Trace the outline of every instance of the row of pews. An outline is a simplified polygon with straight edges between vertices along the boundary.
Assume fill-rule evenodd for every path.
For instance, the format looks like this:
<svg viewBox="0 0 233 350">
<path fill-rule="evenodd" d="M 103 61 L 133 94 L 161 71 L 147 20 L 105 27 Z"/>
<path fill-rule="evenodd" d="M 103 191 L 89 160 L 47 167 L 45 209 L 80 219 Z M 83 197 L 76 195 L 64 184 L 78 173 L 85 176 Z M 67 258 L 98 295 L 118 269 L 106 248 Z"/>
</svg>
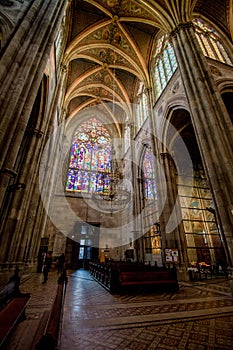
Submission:
<svg viewBox="0 0 233 350">
<path fill-rule="evenodd" d="M 179 286 L 177 278 L 176 269 L 172 268 L 158 267 L 141 264 L 134 263 L 118 262 L 110 262 L 105 264 L 101 264 L 97 262 L 89 262 L 89 271 L 92 276 L 106 289 L 111 292 L 122 292 L 131 290 L 142 289 L 148 289 L 156 291 L 164 289 L 175 291 L 179 290 Z"/>
</svg>

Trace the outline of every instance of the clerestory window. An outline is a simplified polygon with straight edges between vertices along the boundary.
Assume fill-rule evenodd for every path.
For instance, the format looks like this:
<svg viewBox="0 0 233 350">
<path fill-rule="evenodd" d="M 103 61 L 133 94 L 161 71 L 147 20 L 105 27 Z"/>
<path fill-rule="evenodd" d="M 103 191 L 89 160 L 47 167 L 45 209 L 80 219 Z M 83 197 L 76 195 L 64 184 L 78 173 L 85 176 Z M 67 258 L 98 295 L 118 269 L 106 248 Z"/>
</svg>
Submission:
<svg viewBox="0 0 233 350">
<path fill-rule="evenodd" d="M 193 20 L 193 21 L 195 28 L 195 33 L 200 46 L 202 51 L 204 55 L 212 59 L 225 63 L 229 65 L 233 65 L 233 63 L 223 45 L 219 36 L 214 29 L 209 26 L 199 19 L 198 19 Z"/>
<path fill-rule="evenodd" d="M 168 41 L 168 35 L 164 35 L 158 40 L 155 53 L 154 56 L 154 78 L 155 90 L 156 100 L 160 96 L 162 92 L 165 88 L 171 78 L 177 67 L 177 63 L 174 51 L 172 47 Z"/>
<path fill-rule="evenodd" d="M 137 123 L 137 127 L 140 128 L 148 116 L 148 100 L 146 92 L 144 86 L 144 85 L 141 81 L 137 94 L 137 105 L 136 114 L 137 118 L 136 123 Z"/>
</svg>

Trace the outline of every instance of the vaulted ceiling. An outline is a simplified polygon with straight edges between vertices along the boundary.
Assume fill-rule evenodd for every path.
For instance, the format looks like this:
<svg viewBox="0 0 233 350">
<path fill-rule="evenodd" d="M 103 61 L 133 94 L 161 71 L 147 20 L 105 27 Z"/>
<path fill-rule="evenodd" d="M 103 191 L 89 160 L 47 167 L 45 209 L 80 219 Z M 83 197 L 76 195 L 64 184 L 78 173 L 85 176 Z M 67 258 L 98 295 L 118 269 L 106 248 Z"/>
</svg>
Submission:
<svg viewBox="0 0 233 350">
<path fill-rule="evenodd" d="M 131 105 L 134 100 L 136 91 L 141 80 L 147 88 L 151 85 L 149 70 L 149 65 L 154 42 L 159 31 L 170 32 L 178 23 L 187 21 L 195 17 L 209 18 L 211 22 L 216 24 L 228 36 L 230 32 L 229 12 L 232 8 L 232 0 L 157 0 L 74 0 L 72 7 L 72 23 L 69 41 L 65 55 L 65 62 L 69 67 L 69 76 L 65 101 L 70 117 L 82 109 L 91 106 L 98 105 L 113 122 L 123 123 L 132 120 L 132 110 Z M 112 101 L 118 105 L 118 113 L 117 117 L 113 115 Z"/>
</svg>

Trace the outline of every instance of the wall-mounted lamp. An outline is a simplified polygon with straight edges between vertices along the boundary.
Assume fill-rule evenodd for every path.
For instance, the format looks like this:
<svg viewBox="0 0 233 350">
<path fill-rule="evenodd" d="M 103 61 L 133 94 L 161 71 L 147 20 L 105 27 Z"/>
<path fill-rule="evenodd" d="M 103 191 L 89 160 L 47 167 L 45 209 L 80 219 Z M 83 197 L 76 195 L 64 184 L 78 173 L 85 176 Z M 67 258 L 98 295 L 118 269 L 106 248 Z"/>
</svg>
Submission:
<svg viewBox="0 0 233 350">
<path fill-rule="evenodd" d="M 17 183 L 15 184 L 9 185 L 6 190 L 8 191 L 6 192 L 14 192 L 21 189 L 25 189 L 26 187 L 27 186 L 23 183 Z"/>
<path fill-rule="evenodd" d="M 13 170 L 8 168 L 2 168 L 1 170 L 0 168 L 0 173 L 4 173 L 2 174 L 9 176 L 13 178 L 16 178 L 17 174 L 18 173 Z"/>
</svg>

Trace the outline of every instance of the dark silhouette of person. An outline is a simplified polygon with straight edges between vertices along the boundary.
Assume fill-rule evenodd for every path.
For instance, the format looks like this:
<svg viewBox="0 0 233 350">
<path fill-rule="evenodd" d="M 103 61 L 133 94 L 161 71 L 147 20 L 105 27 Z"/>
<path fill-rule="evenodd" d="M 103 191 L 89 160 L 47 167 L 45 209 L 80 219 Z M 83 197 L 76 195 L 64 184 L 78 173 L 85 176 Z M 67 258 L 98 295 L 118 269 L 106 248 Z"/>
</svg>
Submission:
<svg viewBox="0 0 233 350">
<path fill-rule="evenodd" d="M 65 256 L 63 252 L 58 258 L 57 271 L 59 273 L 61 273 L 63 270 L 63 266 L 65 262 Z"/>
<path fill-rule="evenodd" d="M 44 258 L 43 267 L 43 276 L 44 278 L 43 283 L 47 283 L 46 282 L 48 279 L 48 273 L 51 266 L 51 258 L 49 254 L 47 253 L 46 253 Z"/>
</svg>

